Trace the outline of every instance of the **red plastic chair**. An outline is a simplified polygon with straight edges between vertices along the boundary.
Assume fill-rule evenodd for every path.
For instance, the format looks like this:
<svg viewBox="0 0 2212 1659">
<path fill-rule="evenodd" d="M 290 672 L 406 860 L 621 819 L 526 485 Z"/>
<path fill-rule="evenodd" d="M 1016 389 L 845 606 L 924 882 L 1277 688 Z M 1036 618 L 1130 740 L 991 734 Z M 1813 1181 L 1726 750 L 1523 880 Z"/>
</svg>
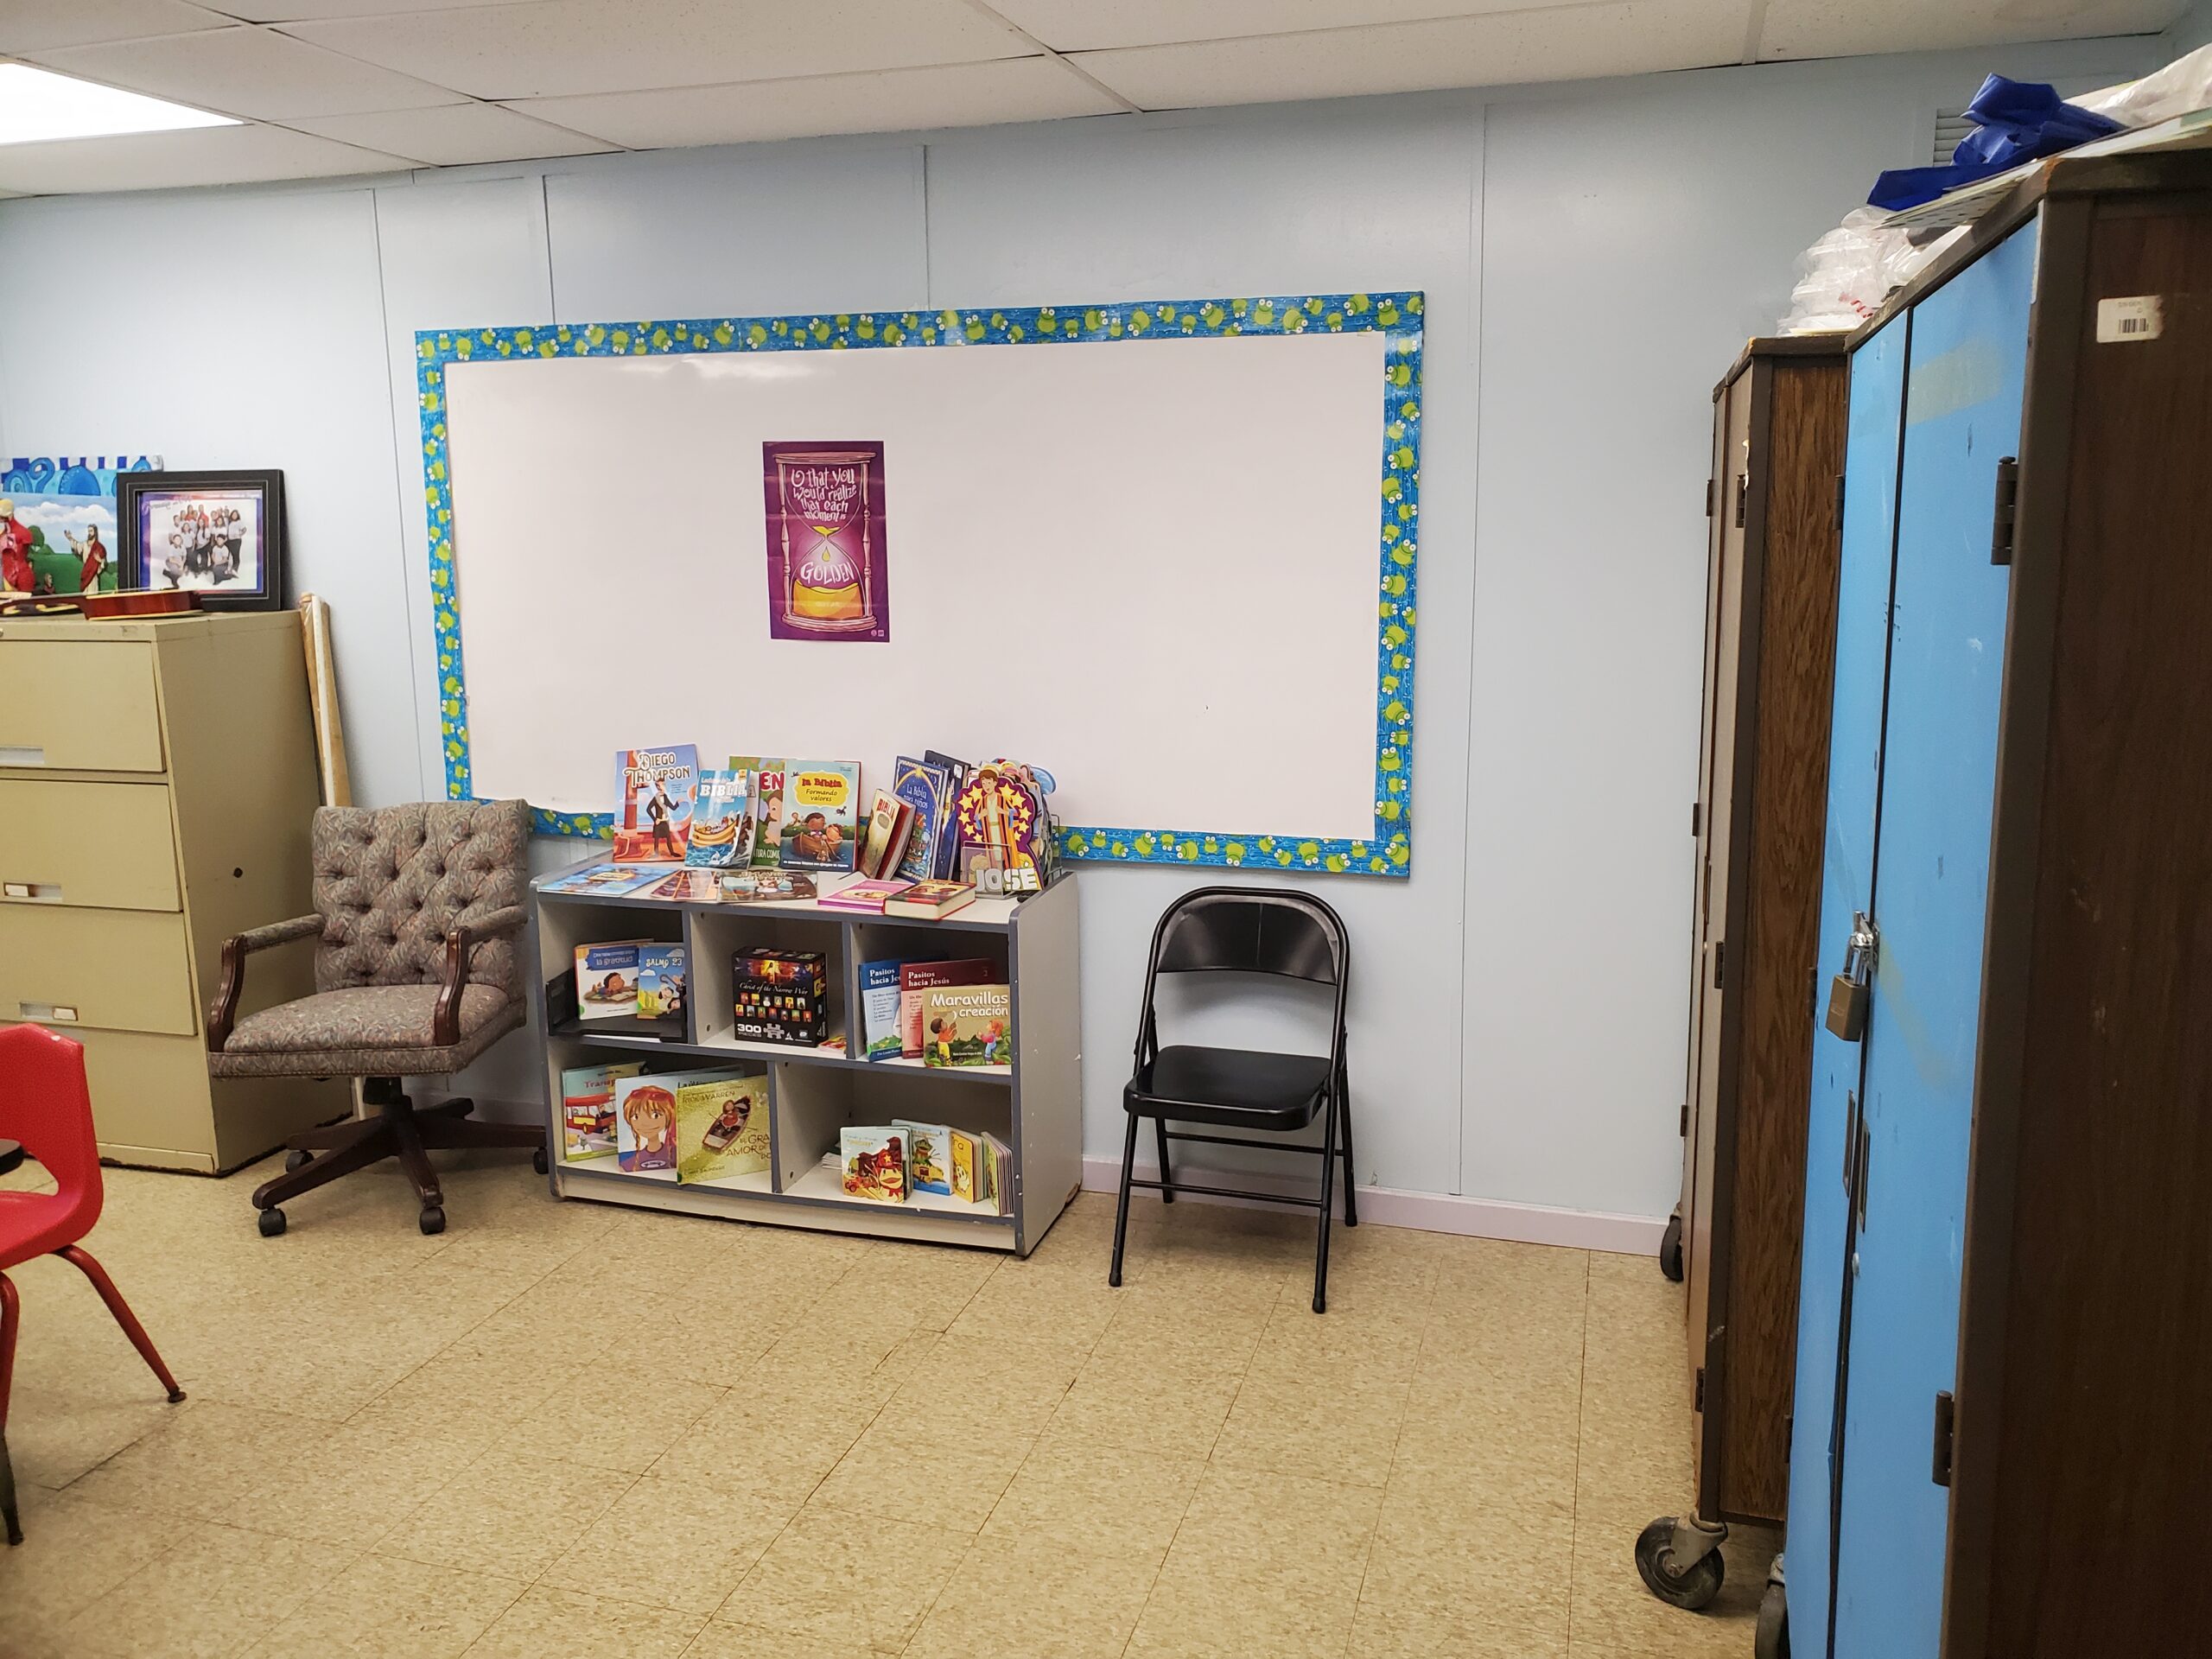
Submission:
<svg viewBox="0 0 2212 1659">
<path fill-rule="evenodd" d="M 186 1398 L 150 1339 L 99 1262 L 78 1245 L 100 1215 L 104 1195 L 81 1045 L 35 1026 L 22 1025 L 0 1030 L 0 1137 L 18 1141 L 54 1178 L 58 1189 L 51 1194 L 0 1190 L 0 1497 L 6 1498 L 4 1521 L 10 1544 L 21 1542 L 11 1478 L 5 1470 L 4 1435 L 20 1311 L 19 1295 L 5 1270 L 42 1255 L 57 1254 L 82 1271 L 175 1403 Z"/>
</svg>

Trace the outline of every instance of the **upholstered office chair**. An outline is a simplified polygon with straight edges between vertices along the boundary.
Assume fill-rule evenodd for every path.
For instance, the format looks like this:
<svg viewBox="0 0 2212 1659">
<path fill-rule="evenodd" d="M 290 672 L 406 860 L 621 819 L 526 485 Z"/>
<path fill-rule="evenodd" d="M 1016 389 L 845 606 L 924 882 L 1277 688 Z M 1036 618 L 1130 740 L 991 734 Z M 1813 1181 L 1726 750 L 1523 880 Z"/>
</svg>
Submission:
<svg viewBox="0 0 2212 1659">
<path fill-rule="evenodd" d="M 419 1112 L 401 1088 L 404 1077 L 451 1075 L 524 1021 L 524 982 L 513 937 L 526 923 L 528 808 L 522 800 L 318 810 L 312 828 L 314 914 L 253 930 L 226 943 L 220 988 L 207 1022 L 210 1071 L 222 1077 L 356 1077 L 378 1115 L 292 1136 L 285 1171 L 251 1195 L 264 1236 L 285 1230 L 284 1201 L 388 1157 L 397 1157 L 419 1195 L 423 1233 L 443 1230 L 442 1192 L 427 1151 L 452 1147 L 531 1147 L 540 1173 L 547 1167 L 544 1129 L 467 1121 L 473 1102 L 454 1099 Z M 315 938 L 315 995 L 238 1018 L 247 961 L 253 952 Z"/>
</svg>

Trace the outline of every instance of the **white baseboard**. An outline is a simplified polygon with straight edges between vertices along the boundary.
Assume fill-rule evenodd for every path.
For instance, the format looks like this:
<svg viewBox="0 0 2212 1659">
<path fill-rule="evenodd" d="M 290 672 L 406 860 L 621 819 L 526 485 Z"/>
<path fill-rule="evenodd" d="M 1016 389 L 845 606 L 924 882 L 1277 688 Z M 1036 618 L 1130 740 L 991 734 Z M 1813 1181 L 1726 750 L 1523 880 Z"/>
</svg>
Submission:
<svg viewBox="0 0 2212 1659">
<path fill-rule="evenodd" d="M 1457 1235 L 1656 1257 L 1667 1218 L 1589 1211 L 1363 1185 L 1357 1191 L 1361 1222 Z M 1311 1194 L 1314 1177 L 1300 1183 L 1252 1171 L 1227 1171 L 1177 1163 L 1178 1176 L 1200 1184 Z M 1082 1183 L 1087 1191 L 1117 1192 L 1121 1166 L 1117 1159 L 1085 1157 Z M 1249 1204 L 1248 1200 L 1214 1198 L 1192 1193 L 1185 1201 Z M 1135 1172 L 1140 1179 L 1157 1179 L 1157 1166 L 1140 1164 Z M 1135 1197 L 1156 1203 L 1158 1193 L 1141 1190 Z"/>
</svg>

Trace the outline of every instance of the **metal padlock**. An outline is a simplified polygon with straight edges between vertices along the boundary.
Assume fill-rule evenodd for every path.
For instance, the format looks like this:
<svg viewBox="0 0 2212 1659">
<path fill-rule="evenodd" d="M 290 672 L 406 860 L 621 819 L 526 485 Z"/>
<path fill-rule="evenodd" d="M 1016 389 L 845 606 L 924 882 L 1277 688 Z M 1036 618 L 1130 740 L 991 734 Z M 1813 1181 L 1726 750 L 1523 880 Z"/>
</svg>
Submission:
<svg viewBox="0 0 2212 1659">
<path fill-rule="evenodd" d="M 1847 957 L 1843 970 L 1834 977 L 1825 1024 L 1828 1031 L 1843 1040 L 1856 1042 L 1864 1037 L 1871 997 L 1870 985 L 1877 940 L 1872 923 L 1864 912 L 1858 912 L 1847 944 Z"/>
</svg>

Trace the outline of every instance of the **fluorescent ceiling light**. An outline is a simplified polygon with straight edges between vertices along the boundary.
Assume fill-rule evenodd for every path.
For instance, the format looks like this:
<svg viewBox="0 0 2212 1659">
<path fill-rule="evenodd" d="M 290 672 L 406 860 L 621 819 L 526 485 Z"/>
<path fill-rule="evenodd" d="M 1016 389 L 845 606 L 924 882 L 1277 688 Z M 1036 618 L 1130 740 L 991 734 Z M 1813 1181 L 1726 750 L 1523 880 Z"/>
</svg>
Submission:
<svg viewBox="0 0 2212 1659">
<path fill-rule="evenodd" d="M 0 144 L 143 133 L 242 124 L 231 118 L 18 64 L 0 64 Z"/>
</svg>

